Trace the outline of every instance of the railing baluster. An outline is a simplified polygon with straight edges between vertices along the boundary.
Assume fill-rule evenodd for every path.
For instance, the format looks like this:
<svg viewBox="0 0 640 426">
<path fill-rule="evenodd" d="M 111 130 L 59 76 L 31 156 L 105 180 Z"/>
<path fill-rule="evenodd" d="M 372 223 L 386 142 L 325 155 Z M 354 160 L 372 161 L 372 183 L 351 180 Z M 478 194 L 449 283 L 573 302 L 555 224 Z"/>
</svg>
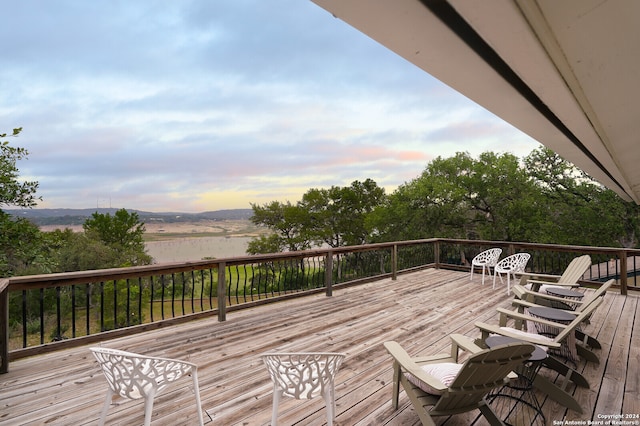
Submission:
<svg viewBox="0 0 640 426">
<path fill-rule="evenodd" d="M 137 317 L 136 324 L 141 324 L 143 321 L 143 313 L 142 309 L 143 299 L 143 281 L 142 277 L 138 277 L 138 298 Z"/>
<path fill-rule="evenodd" d="M 86 325 L 86 334 L 87 336 L 91 334 L 90 327 L 90 308 L 91 296 L 93 285 L 93 283 L 89 283 L 86 287 L 86 302 L 85 300 L 86 308 L 86 319 L 85 317 Z"/>
<path fill-rule="evenodd" d="M 165 274 L 162 274 L 161 277 L 161 319 L 164 320 L 165 318 L 164 310 L 165 298 Z"/>
<path fill-rule="evenodd" d="M 22 338 L 23 342 L 22 347 L 25 348 L 27 347 L 28 328 L 27 325 L 27 291 L 22 289 L 22 325 L 23 333 Z M 8 292 L 6 292 L 6 293 L 8 297 Z"/>
<path fill-rule="evenodd" d="M 61 328 L 62 330 L 61 319 L 61 291 L 60 287 L 55 287 L 56 301 L 56 334 L 52 340 L 62 340 L 62 333 Z"/>
<path fill-rule="evenodd" d="M 71 322 L 72 322 L 71 326 L 72 330 L 72 338 L 76 338 L 76 286 L 72 284 L 71 289 L 71 310 L 72 318 Z"/>
<path fill-rule="evenodd" d="M 130 305 L 130 281 L 127 277 L 126 282 L 126 322 L 127 326 L 130 326 L 130 312 L 131 314 Z M 117 326 L 116 324 L 116 328 L 118 328 Z"/>
<path fill-rule="evenodd" d="M 175 296 L 176 292 L 175 277 L 175 273 L 172 273 L 171 276 L 172 285 L 171 296 L 171 308 L 172 318 L 175 318 Z"/>
<path fill-rule="evenodd" d="M 151 322 L 154 322 L 155 299 L 155 295 L 154 282 L 153 276 L 152 274 L 149 278 L 150 292 L 150 314 Z"/>
<path fill-rule="evenodd" d="M 40 344 L 44 344 L 45 325 L 44 318 L 44 288 L 40 288 L 39 291 L 39 307 L 40 329 Z"/>
</svg>

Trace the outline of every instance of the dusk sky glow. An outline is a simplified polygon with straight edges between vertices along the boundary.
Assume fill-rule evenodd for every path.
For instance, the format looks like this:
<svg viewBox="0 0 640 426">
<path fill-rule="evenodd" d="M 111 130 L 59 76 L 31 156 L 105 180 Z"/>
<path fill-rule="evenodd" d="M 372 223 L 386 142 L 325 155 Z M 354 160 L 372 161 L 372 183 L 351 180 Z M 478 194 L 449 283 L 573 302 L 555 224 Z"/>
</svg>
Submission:
<svg viewBox="0 0 640 426">
<path fill-rule="evenodd" d="M 0 42 L 3 54 L 0 69 L 0 133 L 10 133 L 14 127 L 23 127 L 23 133 L 9 143 L 29 149 L 29 159 L 18 164 L 22 178 L 39 181 L 40 208 L 87 208 L 112 206 L 151 211 L 197 212 L 247 207 L 275 200 L 297 202 L 308 189 L 348 185 L 355 180 L 373 179 L 390 193 L 399 185 L 417 177 L 432 159 L 465 150 L 475 157 L 483 151 L 508 152 L 523 157 L 540 144 L 307 0 L 193 0 L 189 1 L 151 0 L 87 2 L 72 0 L 23 0 L 4 3 Z"/>
</svg>

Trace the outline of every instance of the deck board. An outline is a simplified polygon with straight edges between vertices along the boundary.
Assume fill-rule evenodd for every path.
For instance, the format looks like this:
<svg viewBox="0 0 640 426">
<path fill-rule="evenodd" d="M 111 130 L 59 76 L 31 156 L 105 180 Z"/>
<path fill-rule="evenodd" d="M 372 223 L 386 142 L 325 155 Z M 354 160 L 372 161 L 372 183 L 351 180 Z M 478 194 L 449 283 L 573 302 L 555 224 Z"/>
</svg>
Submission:
<svg viewBox="0 0 640 426">
<path fill-rule="evenodd" d="M 221 323 L 214 317 L 102 342 L 104 346 L 152 355 L 184 359 L 198 364 L 201 396 L 207 422 L 219 425 L 266 425 L 270 423 L 272 386 L 259 354 L 270 351 L 334 351 L 348 354 L 336 382 L 337 425 L 418 425 L 419 421 L 405 395 L 401 393 L 399 410 L 391 409 L 391 361 L 381 343 L 396 339 L 411 355 L 430 355 L 449 351 L 449 334 L 456 333 L 479 337 L 474 322 L 497 323 L 496 306 L 510 307 L 510 299 L 500 282 L 494 290 L 490 280 L 482 286 L 479 274 L 470 283 L 468 273 L 427 269 L 399 276 L 395 282 L 389 278 L 357 286 L 335 289 L 332 298 L 319 294 L 229 313 L 227 322 Z M 96 424 L 106 391 L 106 381 L 86 346 L 19 360 L 11 362 L 9 373 L 0 375 L 0 425 L 30 424 L 75 425 Z M 599 414 L 636 414 L 638 409 L 640 321 L 638 296 L 609 293 L 585 330 L 601 340 L 600 364 L 580 364 L 579 369 L 591 383 L 591 389 L 575 388 L 575 397 L 584 407 L 583 415 L 566 409 L 546 399 L 543 406 L 547 420 L 592 420 Z M 153 425 L 189 425 L 195 423 L 196 413 L 189 379 L 168 389 L 155 400 Z M 280 425 L 326 425 L 324 402 L 319 398 L 309 401 L 283 400 L 280 409 Z M 107 424 L 143 424 L 143 402 L 120 402 L 109 410 Z M 469 425 L 476 419 L 477 413 L 438 419 L 438 424 Z M 475 424 L 487 424 L 482 419 Z"/>
</svg>

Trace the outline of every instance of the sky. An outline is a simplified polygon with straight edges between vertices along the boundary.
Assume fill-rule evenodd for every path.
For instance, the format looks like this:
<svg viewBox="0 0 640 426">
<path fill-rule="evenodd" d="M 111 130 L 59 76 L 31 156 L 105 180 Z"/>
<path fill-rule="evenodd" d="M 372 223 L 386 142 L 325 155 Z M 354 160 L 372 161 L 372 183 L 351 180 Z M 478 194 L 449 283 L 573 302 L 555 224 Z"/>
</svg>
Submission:
<svg viewBox="0 0 640 426">
<path fill-rule="evenodd" d="M 0 39 L 0 133 L 11 133 L 14 127 L 24 128 L 19 137 L 6 140 L 29 151 L 28 159 L 18 162 L 21 178 L 39 181 L 39 208 L 81 208 L 112 207 L 161 212 L 195 212 L 244 208 L 276 201 L 296 203 L 308 189 L 344 186 L 371 178 L 390 194 L 400 185 L 417 178 L 433 159 L 467 151 L 474 157 L 485 151 L 508 152 L 523 158 L 540 144 L 308 0 L 124 0 L 94 1 L 66 0 L 23 0 L 4 2 Z"/>
</svg>

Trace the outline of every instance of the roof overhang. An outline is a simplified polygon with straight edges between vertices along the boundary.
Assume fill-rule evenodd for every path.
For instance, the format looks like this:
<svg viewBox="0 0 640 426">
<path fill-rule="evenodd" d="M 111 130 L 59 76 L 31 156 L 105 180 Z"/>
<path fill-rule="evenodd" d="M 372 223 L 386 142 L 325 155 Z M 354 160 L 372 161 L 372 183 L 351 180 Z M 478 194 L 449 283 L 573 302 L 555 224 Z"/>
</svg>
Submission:
<svg viewBox="0 0 640 426">
<path fill-rule="evenodd" d="M 640 111 L 635 106 L 640 98 L 640 24 L 640 1 L 632 0 L 392 0 L 311 0 L 335 16 L 362 32 L 556 152 L 626 199 L 640 204 L 640 148 L 636 142 L 640 133 Z"/>
</svg>

